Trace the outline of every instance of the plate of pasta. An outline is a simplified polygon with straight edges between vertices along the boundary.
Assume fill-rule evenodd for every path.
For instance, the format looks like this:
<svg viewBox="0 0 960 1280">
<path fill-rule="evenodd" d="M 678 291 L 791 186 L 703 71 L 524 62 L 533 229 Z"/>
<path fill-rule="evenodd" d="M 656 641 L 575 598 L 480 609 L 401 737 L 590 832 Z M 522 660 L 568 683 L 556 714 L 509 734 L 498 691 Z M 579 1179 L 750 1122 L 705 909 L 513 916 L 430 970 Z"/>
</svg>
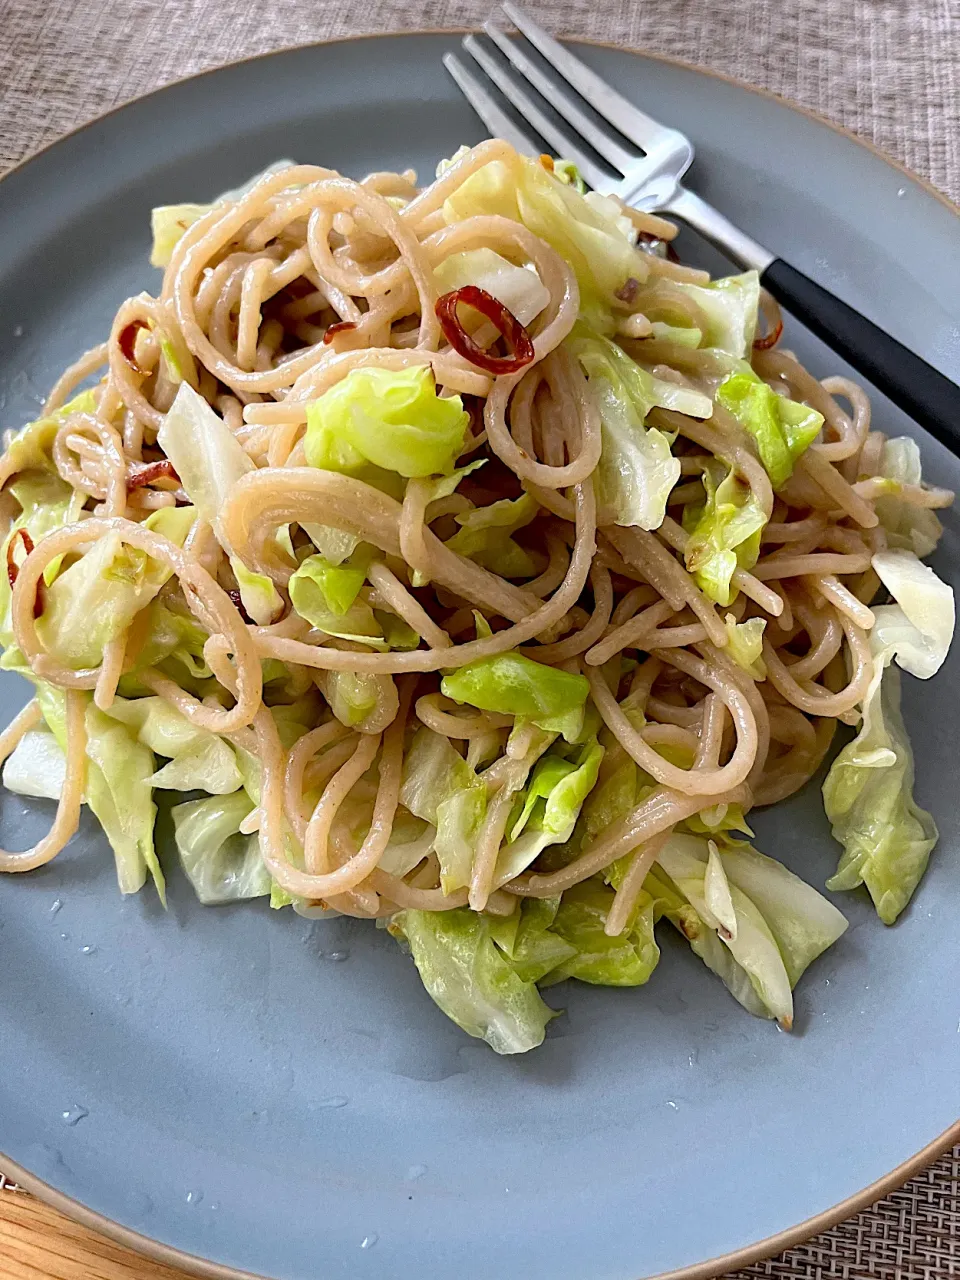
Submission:
<svg viewBox="0 0 960 1280">
<path fill-rule="evenodd" d="M 93 124 L 23 166 L 0 185 L 0 305 L 11 330 L 0 359 L 4 567 L 0 591 L 5 846 L 0 856 L 6 1028 L 0 1051 L 0 1149 L 24 1182 L 157 1256 L 214 1276 L 343 1275 L 705 1276 L 770 1250 L 939 1141 L 956 1118 L 955 929 L 958 836 L 953 800 L 955 462 L 778 309 L 753 272 L 734 272 L 678 225 L 589 191 L 572 163 L 484 138 L 437 68 L 444 38 L 422 34 L 292 50 L 186 81 Z M 773 100 L 676 64 L 588 47 L 602 74 L 641 91 L 698 139 L 705 191 L 744 226 L 816 263 L 929 358 L 956 362 L 956 212 L 876 153 Z"/>
</svg>

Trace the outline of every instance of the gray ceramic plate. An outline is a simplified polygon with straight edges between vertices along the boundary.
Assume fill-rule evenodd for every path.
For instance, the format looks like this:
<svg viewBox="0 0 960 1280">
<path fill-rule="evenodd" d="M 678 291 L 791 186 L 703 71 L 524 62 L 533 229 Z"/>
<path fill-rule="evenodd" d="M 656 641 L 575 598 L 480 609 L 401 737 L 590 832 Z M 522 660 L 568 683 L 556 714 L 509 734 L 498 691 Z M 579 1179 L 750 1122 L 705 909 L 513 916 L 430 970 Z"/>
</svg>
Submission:
<svg viewBox="0 0 960 1280">
<path fill-rule="evenodd" d="M 262 905 L 204 910 L 175 873 L 166 915 L 150 894 L 120 899 L 106 842 L 91 822 L 51 867 L 0 883 L 0 1149 L 40 1193 L 65 1196 L 129 1230 L 194 1256 L 192 1261 L 151 1244 L 152 1252 L 219 1276 L 237 1268 L 290 1280 L 340 1277 L 619 1280 L 675 1269 L 712 1275 L 705 1259 L 784 1246 L 796 1225 L 831 1208 L 851 1212 L 862 1190 L 931 1145 L 957 1120 L 960 1073 L 957 990 L 960 847 L 954 731 L 960 712 L 960 649 L 928 686 L 910 680 L 904 701 L 917 748 L 919 799 L 935 812 L 943 835 L 927 879 L 901 924 L 888 931 L 856 895 L 842 898 L 853 927 L 801 982 L 795 1035 L 748 1017 L 688 950 L 665 937 L 661 966 L 644 990 L 555 989 L 549 999 L 567 1009 L 540 1050 L 521 1059 L 501 1059 L 450 1024 L 425 996 L 413 967 L 384 933 L 342 922 L 312 924 Z M 292 51 L 226 68 L 156 93 L 72 135 L 9 176 L 0 187 L 0 402 L 5 427 L 27 420 L 60 367 L 103 336 L 119 300 L 159 281 L 147 263 L 151 205 L 213 196 L 281 155 L 321 162 L 353 174 L 412 165 L 428 176 L 437 158 L 482 135 L 438 63 L 453 37 L 433 34 L 358 41 Z M 904 172 L 844 135 L 771 99 L 691 69 L 611 49 L 586 47 L 584 57 L 639 103 L 690 132 L 699 149 L 692 184 L 749 231 L 864 310 L 953 376 L 960 376 L 960 258 L 956 212 Z M 821 885 L 836 856 L 814 788 L 759 821 L 760 845 Z M 46 807 L 3 796 L 5 839 L 19 848 L 50 818 Z M 930 479 L 960 487 L 960 465 L 926 440 Z M 793 328 L 788 341 L 822 374 L 839 363 Z M 941 574 L 957 577 L 956 520 L 937 558 Z M 12 677 L 2 683 L 5 718 L 25 699 L 24 687 Z M 875 417 L 890 432 L 911 429 L 882 401 Z"/>
</svg>

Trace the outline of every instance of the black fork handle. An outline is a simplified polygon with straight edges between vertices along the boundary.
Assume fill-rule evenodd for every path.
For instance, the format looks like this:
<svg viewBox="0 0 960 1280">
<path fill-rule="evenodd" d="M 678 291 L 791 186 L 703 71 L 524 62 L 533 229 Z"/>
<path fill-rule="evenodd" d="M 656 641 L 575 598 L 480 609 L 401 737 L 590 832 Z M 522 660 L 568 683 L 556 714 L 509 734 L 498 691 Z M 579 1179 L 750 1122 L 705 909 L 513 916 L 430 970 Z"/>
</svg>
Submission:
<svg viewBox="0 0 960 1280">
<path fill-rule="evenodd" d="M 960 387 L 856 310 L 782 259 L 776 258 L 760 275 L 761 283 L 784 307 L 954 454 L 960 457 Z"/>
<path fill-rule="evenodd" d="M 670 200 L 662 205 L 664 211 L 677 215 L 740 265 L 758 270 L 762 284 L 782 305 L 955 455 L 960 457 L 960 386 L 841 299 L 759 244 L 693 191 L 678 186 Z"/>
</svg>

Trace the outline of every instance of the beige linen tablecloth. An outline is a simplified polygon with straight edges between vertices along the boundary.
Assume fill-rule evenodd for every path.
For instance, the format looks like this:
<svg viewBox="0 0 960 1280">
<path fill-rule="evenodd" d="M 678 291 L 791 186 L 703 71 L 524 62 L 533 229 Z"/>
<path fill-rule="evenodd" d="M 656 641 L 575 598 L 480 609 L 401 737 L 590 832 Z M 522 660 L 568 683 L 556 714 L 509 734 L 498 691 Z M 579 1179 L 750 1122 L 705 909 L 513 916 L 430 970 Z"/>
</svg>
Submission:
<svg viewBox="0 0 960 1280">
<path fill-rule="evenodd" d="M 526 0 L 552 30 L 671 54 L 767 88 L 830 118 L 884 149 L 956 201 L 960 201 L 960 2 L 954 0 L 566 0 Z M 271 0 L 266 4 L 243 0 L 0 0 L 0 172 L 94 115 L 167 82 L 228 61 L 288 45 L 363 32 L 478 25 L 490 12 L 489 0 Z M 792 1280 L 939 1280 L 960 1275 L 960 1146 L 899 1191 L 831 1231 L 738 1275 L 788 1277 Z"/>
</svg>

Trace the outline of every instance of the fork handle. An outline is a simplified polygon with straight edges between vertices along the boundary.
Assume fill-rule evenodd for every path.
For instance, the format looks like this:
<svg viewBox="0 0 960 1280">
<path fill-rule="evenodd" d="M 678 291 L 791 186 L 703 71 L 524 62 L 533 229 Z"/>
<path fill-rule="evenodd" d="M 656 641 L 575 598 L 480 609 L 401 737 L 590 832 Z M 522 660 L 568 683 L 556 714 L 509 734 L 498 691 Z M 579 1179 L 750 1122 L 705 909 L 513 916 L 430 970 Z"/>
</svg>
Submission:
<svg viewBox="0 0 960 1280">
<path fill-rule="evenodd" d="M 761 284 L 810 330 L 829 345 L 869 381 L 956 455 L 960 456 L 960 387 L 857 311 L 779 257 L 773 261 L 760 276 Z"/>
<path fill-rule="evenodd" d="M 762 285 L 799 320 L 946 447 L 960 458 L 960 387 L 837 296 L 758 244 L 693 192 L 683 189 L 668 207 L 741 265 L 758 269 Z"/>
</svg>

